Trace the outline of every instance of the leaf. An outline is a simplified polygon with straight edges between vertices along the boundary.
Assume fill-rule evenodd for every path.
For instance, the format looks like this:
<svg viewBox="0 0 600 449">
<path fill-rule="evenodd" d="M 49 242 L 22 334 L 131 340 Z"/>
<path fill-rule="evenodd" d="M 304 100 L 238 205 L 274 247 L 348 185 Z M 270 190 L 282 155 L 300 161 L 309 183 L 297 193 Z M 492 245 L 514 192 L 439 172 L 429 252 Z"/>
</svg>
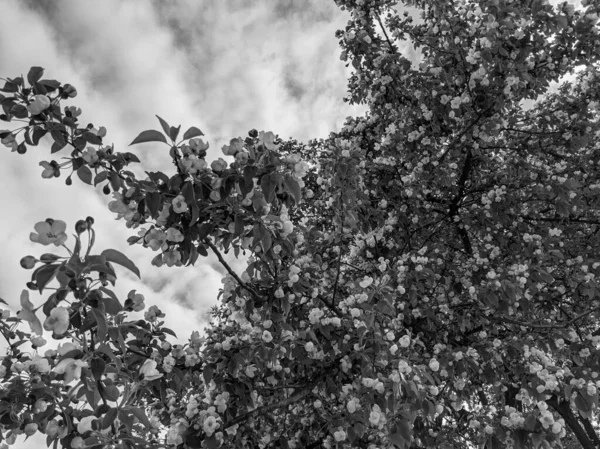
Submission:
<svg viewBox="0 0 600 449">
<path fill-rule="evenodd" d="M 116 408 L 111 408 L 104 416 L 102 420 L 101 429 L 102 430 L 109 428 L 113 423 L 117 417 L 118 413 L 118 409 Z"/>
<path fill-rule="evenodd" d="M 180 126 L 176 128 L 174 127 L 170 127 L 169 134 L 169 135 L 174 142 L 176 140 L 181 128 L 181 124 Z"/>
<path fill-rule="evenodd" d="M 117 250 L 111 249 L 107 249 L 100 254 L 105 257 L 107 261 L 115 263 L 120 265 L 128 269 L 138 276 L 137 277 L 141 279 L 139 270 L 133 262 L 123 254 Z"/>
<path fill-rule="evenodd" d="M 164 135 L 158 131 L 152 130 L 147 130 L 140 133 L 129 145 L 130 146 L 136 144 L 150 142 L 159 142 L 168 143 Z"/>
<path fill-rule="evenodd" d="M 106 362 L 100 358 L 96 357 L 91 360 L 91 371 L 96 381 L 101 380 L 103 374 L 104 374 L 106 366 Z"/>
<path fill-rule="evenodd" d="M 34 273 L 35 275 L 35 281 L 38 287 L 39 292 L 41 293 L 45 287 L 54 277 L 59 266 L 55 264 L 50 264 L 52 265 L 47 265 L 42 267 Z"/>
<path fill-rule="evenodd" d="M 108 329 L 105 315 L 101 311 L 97 309 L 92 308 L 88 310 L 93 316 L 97 324 L 97 337 L 98 337 L 97 341 L 104 341 L 106 338 L 108 333 Z"/>
<path fill-rule="evenodd" d="M 78 176 L 83 182 L 87 184 L 92 185 L 92 173 L 88 166 L 82 165 L 77 171 Z"/>
<path fill-rule="evenodd" d="M 268 203 L 272 202 L 275 196 L 275 192 L 276 184 L 272 180 L 270 174 L 266 174 L 261 177 L 260 183 L 262 191 L 265 198 Z"/>
<path fill-rule="evenodd" d="M 297 204 L 299 204 L 301 200 L 301 191 L 300 186 L 296 180 L 291 176 L 286 176 L 285 179 L 285 184 L 288 189 L 293 196 L 294 196 L 295 202 Z"/>
<path fill-rule="evenodd" d="M 212 379 L 214 374 L 214 368 L 210 365 L 205 365 L 203 368 L 203 373 L 202 373 L 204 378 L 205 384 L 208 385 Z"/>
<path fill-rule="evenodd" d="M 131 407 L 129 410 L 144 426 L 148 428 L 152 428 L 152 426 L 146 414 L 143 409 L 136 407 Z"/>
<path fill-rule="evenodd" d="M 156 192 L 146 192 L 145 199 L 145 204 L 149 211 L 152 218 L 156 218 L 158 214 L 161 201 L 161 195 Z"/>
<path fill-rule="evenodd" d="M 405 446 L 405 441 L 401 434 L 399 433 L 394 433 L 389 435 L 389 438 L 392 443 L 398 448 L 403 449 Z"/>
<path fill-rule="evenodd" d="M 186 130 L 183 137 L 184 141 L 185 140 L 204 135 L 202 131 L 194 126 L 193 126 Z"/>
<path fill-rule="evenodd" d="M 165 134 L 168 135 L 170 134 L 170 125 L 163 119 L 160 116 L 156 115 L 157 119 L 158 119 Z"/>
<path fill-rule="evenodd" d="M 42 67 L 33 66 L 35 67 L 31 67 L 27 75 L 27 79 L 30 85 L 33 86 L 40 80 L 43 74 L 44 70 Z"/>
</svg>

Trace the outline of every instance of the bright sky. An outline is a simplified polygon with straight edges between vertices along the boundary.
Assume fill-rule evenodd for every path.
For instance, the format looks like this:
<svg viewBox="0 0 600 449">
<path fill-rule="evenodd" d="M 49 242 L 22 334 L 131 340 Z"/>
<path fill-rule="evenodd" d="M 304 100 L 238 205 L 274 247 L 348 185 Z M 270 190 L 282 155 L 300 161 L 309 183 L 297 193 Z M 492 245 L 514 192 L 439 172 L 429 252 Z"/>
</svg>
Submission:
<svg viewBox="0 0 600 449">
<path fill-rule="evenodd" d="M 94 2 L 67 0 L 56 2 L 0 0 L 0 77 L 25 75 L 31 65 L 44 66 L 46 77 L 75 85 L 80 95 L 64 105 L 76 104 L 85 111 L 79 121 L 108 128 L 107 142 L 122 151 L 142 129 L 160 129 L 155 113 L 173 125 L 198 126 L 210 143 L 208 160 L 222 156 L 220 149 L 231 137 L 246 136 L 249 129 L 270 130 L 284 137 L 294 137 L 305 141 L 339 129 L 346 117 L 360 112 L 342 103 L 348 73 L 339 57 L 340 52 L 334 32 L 346 24 L 346 16 L 329 1 L 187 1 L 165 2 L 103 0 Z M 145 294 L 147 306 L 155 304 L 167 313 L 167 324 L 183 339 L 204 323 L 206 311 L 215 303 L 223 271 L 213 258 L 201 259 L 195 268 L 157 268 L 150 266 L 151 250 L 128 246 L 125 239 L 134 233 L 106 209 L 110 198 L 75 179 L 73 187 L 64 186 L 64 179 L 42 180 L 39 160 L 51 160 L 48 145 L 42 145 L 21 156 L 4 147 L 0 172 L 2 181 L 0 234 L 4 243 L 0 264 L 0 295 L 17 309 L 19 294 L 32 273 L 19 267 L 19 259 L 26 254 L 39 255 L 50 250 L 28 241 L 34 224 L 49 217 L 66 221 L 70 231 L 77 219 L 93 216 L 97 224 L 97 249 L 116 248 L 128 254 L 142 270 L 142 283 L 123 269 L 116 268 L 120 277 L 117 288 L 122 299 L 131 288 Z M 166 147 L 144 144 L 129 149 L 139 155 L 145 169 L 173 173 Z M 41 296 L 33 294 L 34 303 L 39 304 Z"/>
</svg>

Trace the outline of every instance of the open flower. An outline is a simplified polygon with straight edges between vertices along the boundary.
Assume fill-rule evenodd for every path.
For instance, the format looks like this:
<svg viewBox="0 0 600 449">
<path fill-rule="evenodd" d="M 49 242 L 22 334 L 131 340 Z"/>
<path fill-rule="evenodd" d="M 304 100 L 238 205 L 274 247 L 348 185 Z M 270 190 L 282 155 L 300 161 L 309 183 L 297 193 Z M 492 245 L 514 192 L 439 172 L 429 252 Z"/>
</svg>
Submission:
<svg viewBox="0 0 600 449">
<path fill-rule="evenodd" d="M 80 378 L 82 373 L 82 368 L 87 368 L 88 364 L 81 360 L 77 360 L 70 358 L 66 358 L 59 362 L 54 369 L 54 372 L 58 374 L 64 374 L 64 382 L 67 384 L 71 382 Z"/>
<path fill-rule="evenodd" d="M 38 223 L 33 227 L 38 233 L 30 233 L 30 240 L 33 242 L 39 243 L 43 245 L 48 245 L 52 243 L 56 246 L 62 245 L 67 240 L 66 227 L 66 223 L 60 220 L 55 220 L 50 219 Z"/>
<path fill-rule="evenodd" d="M 39 114 L 50 106 L 51 102 L 49 98 L 45 95 L 35 95 L 32 101 L 27 107 L 28 111 L 33 115 Z"/>
<path fill-rule="evenodd" d="M 162 377 L 164 375 L 156 369 L 157 365 L 156 361 L 151 359 L 147 359 L 141 366 L 139 371 L 141 376 L 143 380 L 151 381 Z"/>
<path fill-rule="evenodd" d="M 69 313 L 67 308 L 63 307 L 56 307 L 51 310 L 50 314 L 44 322 L 44 329 L 48 331 L 53 331 L 57 335 L 61 335 L 65 333 L 68 329 L 69 325 Z"/>
<path fill-rule="evenodd" d="M 51 163 L 44 161 L 42 161 L 38 164 L 44 168 L 44 169 L 42 173 L 42 178 L 47 179 L 49 179 L 55 177 L 57 172 L 60 173 L 59 169 L 57 168 L 56 164 Z"/>
<path fill-rule="evenodd" d="M 175 213 L 183 213 L 187 211 L 188 210 L 188 206 L 183 195 L 177 195 L 179 196 L 175 197 L 172 203 L 173 209 Z"/>
<path fill-rule="evenodd" d="M 167 229 L 166 234 L 167 240 L 174 242 L 181 242 L 185 239 L 183 235 L 178 229 L 171 227 Z"/>
<path fill-rule="evenodd" d="M 94 415 L 89 415 L 91 416 L 87 416 L 80 419 L 78 424 L 77 425 L 77 429 L 78 433 L 83 434 L 88 431 L 92 431 L 92 425 L 93 421 L 97 419 Z"/>
<path fill-rule="evenodd" d="M 261 131 L 259 134 L 259 139 L 268 150 L 277 150 L 280 146 L 274 143 L 275 136 L 272 131 L 267 132 Z"/>
<path fill-rule="evenodd" d="M 16 140 L 15 135 L 11 133 L 12 134 L 9 134 L 5 137 L 0 140 L 0 144 L 1 143 L 12 150 L 10 151 L 16 151 L 18 146 L 18 144 Z M 5 132 L 5 130 L 1 130 L 0 132 Z"/>
<path fill-rule="evenodd" d="M 22 320 L 27 321 L 33 334 L 42 335 L 43 332 L 41 323 L 35 314 L 34 306 L 29 299 L 29 291 L 24 289 L 21 294 L 20 302 L 22 309 L 17 313 L 17 317 Z"/>
<path fill-rule="evenodd" d="M 164 262 L 168 267 L 177 266 L 181 265 L 181 255 L 180 251 L 174 250 L 170 251 L 168 251 L 164 253 L 164 259 L 163 257 Z"/>
<path fill-rule="evenodd" d="M 206 435 L 210 437 L 219 426 L 219 424 L 214 416 L 208 416 L 204 421 L 203 426 L 204 432 L 205 430 Z"/>
</svg>

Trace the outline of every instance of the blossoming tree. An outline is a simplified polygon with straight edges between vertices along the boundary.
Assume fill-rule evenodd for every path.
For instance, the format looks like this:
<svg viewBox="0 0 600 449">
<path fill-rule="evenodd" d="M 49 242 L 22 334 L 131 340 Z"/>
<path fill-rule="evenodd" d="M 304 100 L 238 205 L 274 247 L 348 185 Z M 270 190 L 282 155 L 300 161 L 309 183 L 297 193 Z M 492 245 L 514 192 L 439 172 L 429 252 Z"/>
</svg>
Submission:
<svg viewBox="0 0 600 449">
<path fill-rule="evenodd" d="M 200 129 L 192 127 L 183 133 L 159 117 L 161 131 L 143 131 L 131 143 L 162 142 L 173 160 L 174 171 L 137 174 L 129 167 L 140 161 L 133 152 L 119 152 L 104 143 L 106 129 L 79 125 L 80 109 L 62 104 L 77 94 L 74 86 L 43 78 L 43 69 L 34 66 L 25 78 L 7 78 L 0 96 L 4 121 L 23 125 L 1 133 L 2 144 L 19 153 L 49 141 L 52 153 L 68 149 L 67 162 L 41 161 L 43 178 L 73 177 L 115 196 L 108 208 L 137 232 L 127 241 L 149 248 L 154 266 L 189 266 L 212 251 L 228 273 L 205 338 L 196 331 L 185 345 L 173 344 L 158 307 L 147 308 L 144 321 L 130 319 L 127 312 L 144 310 L 144 296 L 133 290 L 123 302 L 112 290 L 121 267 L 141 275 L 131 260 L 113 249 L 96 250 L 93 218 L 77 221 L 74 242 L 68 242 L 66 224 L 57 218 L 36 224 L 30 240 L 63 252 L 23 257 L 22 267 L 35 270 L 21 297 L 18 317 L 1 317 L 0 330 L 10 345 L 1 365 L 0 424 L 5 441 L 42 432 L 53 447 L 360 448 L 558 447 L 567 433 L 587 449 L 600 445 L 596 425 L 599 378 L 600 247 L 599 38 L 597 2 L 583 0 L 581 8 L 539 0 L 406 0 L 420 14 L 413 17 L 388 0 L 337 0 L 352 15 L 345 30 L 338 32 L 343 59 L 354 67 L 347 100 L 370 107 L 365 117 L 349 118 L 341 132 L 304 144 L 253 130 L 221 149 L 233 162 L 210 157 Z M 247 256 L 247 269 L 237 274 L 222 256 L 229 251 Z M 409 61 L 401 52 L 409 44 L 418 50 L 419 61 Z M 42 349 L 49 335 L 62 341 L 56 351 Z M 32 304 L 28 288 L 46 295 L 42 304 Z"/>
</svg>

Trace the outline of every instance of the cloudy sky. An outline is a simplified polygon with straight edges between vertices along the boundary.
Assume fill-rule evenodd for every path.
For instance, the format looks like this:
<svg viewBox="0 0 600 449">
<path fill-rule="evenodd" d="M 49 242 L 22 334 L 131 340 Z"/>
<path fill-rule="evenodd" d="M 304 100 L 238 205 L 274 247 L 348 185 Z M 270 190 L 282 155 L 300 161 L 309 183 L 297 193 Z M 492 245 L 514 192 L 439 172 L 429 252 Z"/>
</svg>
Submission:
<svg viewBox="0 0 600 449">
<path fill-rule="evenodd" d="M 339 59 L 340 52 L 334 32 L 345 25 L 347 17 L 329 1 L 177 1 L 165 2 L 104 0 L 100 2 L 68 0 L 57 2 L 0 0 L 0 77 L 24 75 L 33 64 L 46 68 L 45 76 L 75 85 L 80 95 L 69 103 L 83 108 L 82 122 L 108 128 L 106 143 L 114 143 L 117 149 L 124 149 L 142 129 L 159 128 L 155 113 L 173 125 L 196 126 L 203 130 L 210 145 L 208 160 L 221 156 L 220 147 L 232 137 L 245 136 L 249 129 L 271 130 L 285 138 L 291 136 L 305 141 L 339 129 L 346 116 L 361 112 L 342 103 L 348 71 Z M 2 249 L 0 256 L 0 296 L 17 308 L 19 293 L 32 272 L 20 268 L 19 259 L 26 254 L 39 255 L 49 249 L 28 241 L 34 224 L 49 217 L 66 221 L 70 230 L 77 219 L 93 216 L 97 223 L 97 249 L 116 248 L 128 254 L 142 270 L 142 283 L 122 269 L 117 287 L 122 299 L 133 288 L 145 295 L 147 305 L 156 304 L 167 313 L 167 323 L 182 339 L 205 322 L 205 313 L 215 301 L 223 272 L 214 259 L 203 259 L 197 266 L 183 269 L 150 267 L 151 251 L 127 246 L 126 237 L 133 234 L 106 209 L 111 198 L 76 180 L 71 188 L 64 185 L 64 179 L 42 180 L 39 160 L 50 160 L 49 147 L 42 145 L 21 156 L 3 147 L 0 197 Z M 166 148 L 146 144 L 132 147 L 148 170 L 172 171 Z M 33 295 L 34 304 L 42 299 Z"/>
</svg>

